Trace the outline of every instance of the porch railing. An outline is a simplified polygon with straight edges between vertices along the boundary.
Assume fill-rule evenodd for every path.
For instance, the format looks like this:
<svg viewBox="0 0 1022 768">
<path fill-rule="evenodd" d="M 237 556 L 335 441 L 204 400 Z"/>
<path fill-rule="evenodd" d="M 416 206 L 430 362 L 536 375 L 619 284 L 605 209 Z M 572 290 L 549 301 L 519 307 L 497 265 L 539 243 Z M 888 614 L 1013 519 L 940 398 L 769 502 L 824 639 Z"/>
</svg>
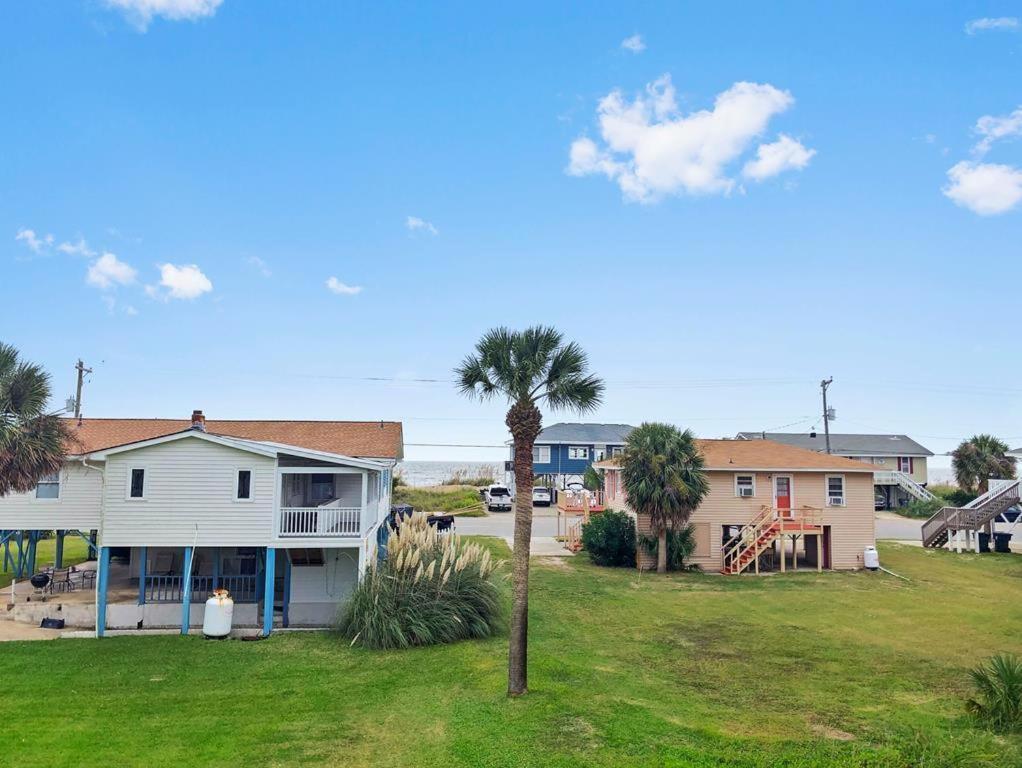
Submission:
<svg viewBox="0 0 1022 768">
<path fill-rule="evenodd" d="M 361 534 L 361 507 L 346 508 L 342 507 L 286 507 L 281 509 L 278 536 L 283 537 L 356 537 Z"/>
<path fill-rule="evenodd" d="M 235 603 L 251 603 L 257 601 L 257 577 L 253 575 L 222 575 L 218 576 L 195 576 L 191 578 L 193 600 L 205 600 L 218 586 L 227 589 Z M 145 581 L 145 600 L 152 603 L 167 602 L 182 602 L 185 579 L 183 575 L 147 575 Z"/>
</svg>

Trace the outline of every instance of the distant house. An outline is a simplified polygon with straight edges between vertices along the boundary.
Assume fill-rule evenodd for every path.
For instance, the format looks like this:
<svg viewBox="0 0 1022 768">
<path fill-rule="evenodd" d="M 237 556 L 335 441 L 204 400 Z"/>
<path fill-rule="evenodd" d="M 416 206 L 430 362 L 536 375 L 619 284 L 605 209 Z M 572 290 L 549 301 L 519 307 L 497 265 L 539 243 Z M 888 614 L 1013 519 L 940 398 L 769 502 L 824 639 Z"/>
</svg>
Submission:
<svg viewBox="0 0 1022 768">
<path fill-rule="evenodd" d="M 814 569 L 854 569 L 864 567 L 864 549 L 875 544 L 873 465 L 767 440 L 696 440 L 704 460 L 710 491 L 690 518 L 695 546 L 689 562 L 702 568 L 732 574 L 767 570 Z M 611 458 L 595 465 L 604 472 L 605 506 L 635 513 L 638 534 L 645 537 L 652 534 L 649 518 L 630 509 L 621 476 L 619 460 Z M 655 557 L 641 546 L 638 553 L 638 566 L 645 569 L 655 567 Z"/>
<path fill-rule="evenodd" d="M 572 423 L 557 423 L 542 430 L 536 440 L 533 451 L 533 467 L 536 485 L 564 489 L 569 483 L 582 482 L 585 471 L 594 463 L 619 454 L 623 448 L 628 435 L 634 429 L 631 425 L 621 424 Z M 512 461 L 514 456 L 514 447 L 512 443 L 511 448 Z"/>
<path fill-rule="evenodd" d="M 29 572 L 36 573 L 35 542 L 39 533 L 57 530 L 59 554 L 64 535 L 92 535 L 98 554 L 94 582 L 85 581 L 80 571 L 72 581 L 56 557 L 54 579 L 70 579 L 56 600 L 14 606 L 16 611 L 36 611 L 29 618 L 66 618 L 69 625 L 95 627 L 99 636 L 109 629 L 202 626 L 205 599 L 220 586 L 233 595 L 235 625 L 261 628 L 266 635 L 276 626 L 328 626 L 366 567 L 378 529 L 389 510 L 392 469 L 403 453 L 402 425 L 395 422 L 206 420 L 201 410 L 188 419 L 83 419 L 73 426 L 75 444 L 61 471 L 41 481 L 33 492 L 0 497 L 0 532 L 30 541 Z"/>
<path fill-rule="evenodd" d="M 929 500 L 933 496 L 925 489 L 928 482 L 927 460 L 933 453 L 904 434 L 864 434 L 830 433 L 831 454 L 875 465 L 874 480 L 878 506 L 889 509 L 904 506 L 914 499 Z M 738 432 L 737 439 L 748 440 L 764 439 L 826 454 L 826 439 L 824 433 L 784 433 L 753 431 Z"/>
</svg>

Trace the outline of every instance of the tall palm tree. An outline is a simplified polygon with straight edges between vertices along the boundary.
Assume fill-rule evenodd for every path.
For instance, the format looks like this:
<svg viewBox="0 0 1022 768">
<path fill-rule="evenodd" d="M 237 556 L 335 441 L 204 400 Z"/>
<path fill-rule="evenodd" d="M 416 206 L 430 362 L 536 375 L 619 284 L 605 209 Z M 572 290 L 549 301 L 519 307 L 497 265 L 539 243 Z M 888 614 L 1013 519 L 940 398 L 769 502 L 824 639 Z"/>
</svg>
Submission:
<svg viewBox="0 0 1022 768">
<path fill-rule="evenodd" d="M 691 514 L 699 505 L 709 490 L 709 484 L 704 467 L 704 461 L 690 430 L 680 431 L 672 425 L 660 423 L 644 423 L 629 433 L 621 460 L 622 483 L 629 504 L 636 513 L 649 515 L 652 530 L 658 535 L 657 570 L 661 574 L 667 571 L 667 530 L 677 530 L 686 525 Z"/>
<path fill-rule="evenodd" d="M 38 365 L 20 361 L 18 351 L 12 346 L 0 342 L 0 497 L 13 492 L 31 491 L 42 477 L 60 471 L 66 447 L 73 441 L 67 422 L 55 415 L 45 413 L 44 409 L 50 397 L 50 376 Z"/>
<path fill-rule="evenodd" d="M 483 400 L 502 398 L 511 404 L 504 420 L 514 440 L 514 466 L 516 487 L 512 581 L 513 587 L 510 629 L 508 693 L 514 697 L 527 691 L 527 647 L 529 554 L 532 525 L 533 447 L 542 425 L 540 403 L 554 410 L 571 410 L 581 414 L 595 410 L 601 401 L 604 386 L 601 380 L 587 372 L 588 357 L 576 343 L 564 343 L 561 333 L 550 327 L 537 326 L 515 332 L 503 327 L 490 330 L 478 342 L 474 353 L 467 356 L 455 370 L 461 394 Z"/>
<path fill-rule="evenodd" d="M 969 492 L 986 493 L 989 487 L 988 479 L 1015 479 L 1016 459 L 1005 454 L 1009 451 L 1009 446 L 997 438 L 987 434 L 981 434 L 964 441 L 951 453 L 952 465 L 958 485 Z"/>
</svg>

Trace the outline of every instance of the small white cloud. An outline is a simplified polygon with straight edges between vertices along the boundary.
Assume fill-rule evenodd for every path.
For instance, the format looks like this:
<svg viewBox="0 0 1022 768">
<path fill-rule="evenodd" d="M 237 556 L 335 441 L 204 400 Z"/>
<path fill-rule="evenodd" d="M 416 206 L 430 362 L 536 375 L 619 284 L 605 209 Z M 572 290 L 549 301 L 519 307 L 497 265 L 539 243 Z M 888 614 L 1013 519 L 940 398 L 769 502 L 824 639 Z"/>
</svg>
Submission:
<svg viewBox="0 0 1022 768">
<path fill-rule="evenodd" d="M 634 34 L 622 40 L 620 47 L 635 54 L 640 53 L 646 49 L 646 46 L 640 34 Z"/>
<path fill-rule="evenodd" d="M 126 305 L 124 308 L 124 313 L 129 316 L 135 316 L 138 314 L 138 310 L 134 306 L 130 305 Z"/>
<path fill-rule="evenodd" d="M 20 228 L 14 239 L 23 243 L 32 251 L 37 254 L 41 254 L 53 244 L 54 238 L 53 234 L 38 235 L 34 230 L 26 228 Z"/>
<path fill-rule="evenodd" d="M 141 32 L 145 32 L 154 18 L 161 17 L 173 21 L 195 21 L 202 18 L 213 16 L 224 0 L 105 0 L 106 6 L 122 12 L 130 24 Z"/>
<path fill-rule="evenodd" d="M 1010 115 L 1002 116 L 985 115 L 978 119 L 974 131 L 983 138 L 972 148 L 975 155 L 984 156 L 998 140 L 1022 135 L 1022 107 L 1017 107 Z"/>
<path fill-rule="evenodd" d="M 326 281 L 326 287 L 335 294 L 340 295 L 357 295 L 364 289 L 360 286 L 354 286 L 348 285 L 342 282 L 332 275 Z"/>
<path fill-rule="evenodd" d="M 406 220 L 406 227 L 411 231 L 425 231 L 434 236 L 439 234 L 438 229 L 431 223 L 419 217 L 413 216 L 408 216 Z"/>
<path fill-rule="evenodd" d="M 162 300 L 172 299 L 192 300 L 214 289 L 212 283 L 197 265 L 177 265 L 166 263 L 160 266 L 161 276 L 159 286 L 147 285 L 144 290 L 150 297 Z"/>
<path fill-rule="evenodd" d="M 259 272 L 260 275 L 266 278 L 272 277 L 272 272 L 266 262 L 258 256 L 252 256 L 247 259 L 247 261 L 250 265 Z"/>
<path fill-rule="evenodd" d="M 87 283 L 103 290 L 114 288 L 119 285 L 126 285 L 135 281 L 137 272 L 134 268 L 119 259 L 114 253 L 105 252 L 89 266 L 86 279 Z"/>
<path fill-rule="evenodd" d="M 950 183 L 942 189 L 943 193 L 957 204 L 983 216 L 1005 213 L 1015 207 L 1022 199 L 1022 171 L 1008 165 L 979 163 L 964 161 L 958 163 L 947 172 Z"/>
<path fill-rule="evenodd" d="M 66 242 L 62 242 L 57 246 L 57 250 L 68 255 L 81 256 L 90 258 L 96 255 L 95 251 L 91 249 L 83 238 L 79 238 L 76 243 Z"/>
<path fill-rule="evenodd" d="M 794 102 L 792 95 L 769 84 L 737 82 L 716 97 L 713 108 L 682 114 L 677 105 L 675 89 L 669 75 L 665 75 L 647 86 L 644 93 L 629 101 L 616 89 L 600 101 L 597 112 L 603 147 L 587 137 L 578 138 L 571 146 L 568 173 L 577 176 L 601 174 L 618 183 L 626 199 L 646 203 L 654 202 L 669 194 L 730 194 L 737 184 L 727 173 L 728 166 L 740 157 L 766 129 L 771 119 L 789 108 Z M 800 156 L 782 139 L 778 143 L 788 150 L 788 161 L 798 161 Z"/>
<path fill-rule="evenodd" d="M 745 177 L 760 181 L 777 175 L 788 170 L 799 170 L 804 169 L 815 154 L 817 150 L 807 148 L 798 141 L 789 136 L 781 134 L 778 141 L 768 144 L 762 144 L 758 147 L 756 158 L 746 163 L 742 172 Z"/>
<path fill-rule="evenodd" d="M 984 17 L 971 20 L 966 23 L 964 28 L 966 33 L 970 35 L 974 35 L 978 32 L 983 31 L 1001 29 L 1017 29 L 1020 25 L 1020 20 L 1016 17 Z"/>
</svg>

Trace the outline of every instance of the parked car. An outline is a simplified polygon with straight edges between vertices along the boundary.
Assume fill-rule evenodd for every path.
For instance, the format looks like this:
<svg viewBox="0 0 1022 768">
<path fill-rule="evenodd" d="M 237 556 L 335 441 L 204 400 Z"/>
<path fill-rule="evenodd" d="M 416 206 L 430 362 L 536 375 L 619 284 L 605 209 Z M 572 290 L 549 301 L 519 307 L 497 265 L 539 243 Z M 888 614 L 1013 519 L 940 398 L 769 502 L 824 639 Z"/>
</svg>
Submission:
<svg viewBox="0 0 1022 768">
<path fill-rule="evenodd" d="M 550 506 L 552 499 L 552 495 L 549 488 L 540 486 L 540 487 L 533 487 L 533 506 Z"/>
<path fill-rule="evenodd" d="M 879 492 L 875 492 L 874 501 L 874 507 L 875 511 L 885 510 L 887 506 L 887 501 L 884 493 L 877 491 Z"/>
<path fill-rule="evenodd" d="M 511 511 L 513 507 L 513 498 L 507 486 L 494 484 L 488 487 L 485 492 L 484 503 L 487 512 Z"/>
</svg>

